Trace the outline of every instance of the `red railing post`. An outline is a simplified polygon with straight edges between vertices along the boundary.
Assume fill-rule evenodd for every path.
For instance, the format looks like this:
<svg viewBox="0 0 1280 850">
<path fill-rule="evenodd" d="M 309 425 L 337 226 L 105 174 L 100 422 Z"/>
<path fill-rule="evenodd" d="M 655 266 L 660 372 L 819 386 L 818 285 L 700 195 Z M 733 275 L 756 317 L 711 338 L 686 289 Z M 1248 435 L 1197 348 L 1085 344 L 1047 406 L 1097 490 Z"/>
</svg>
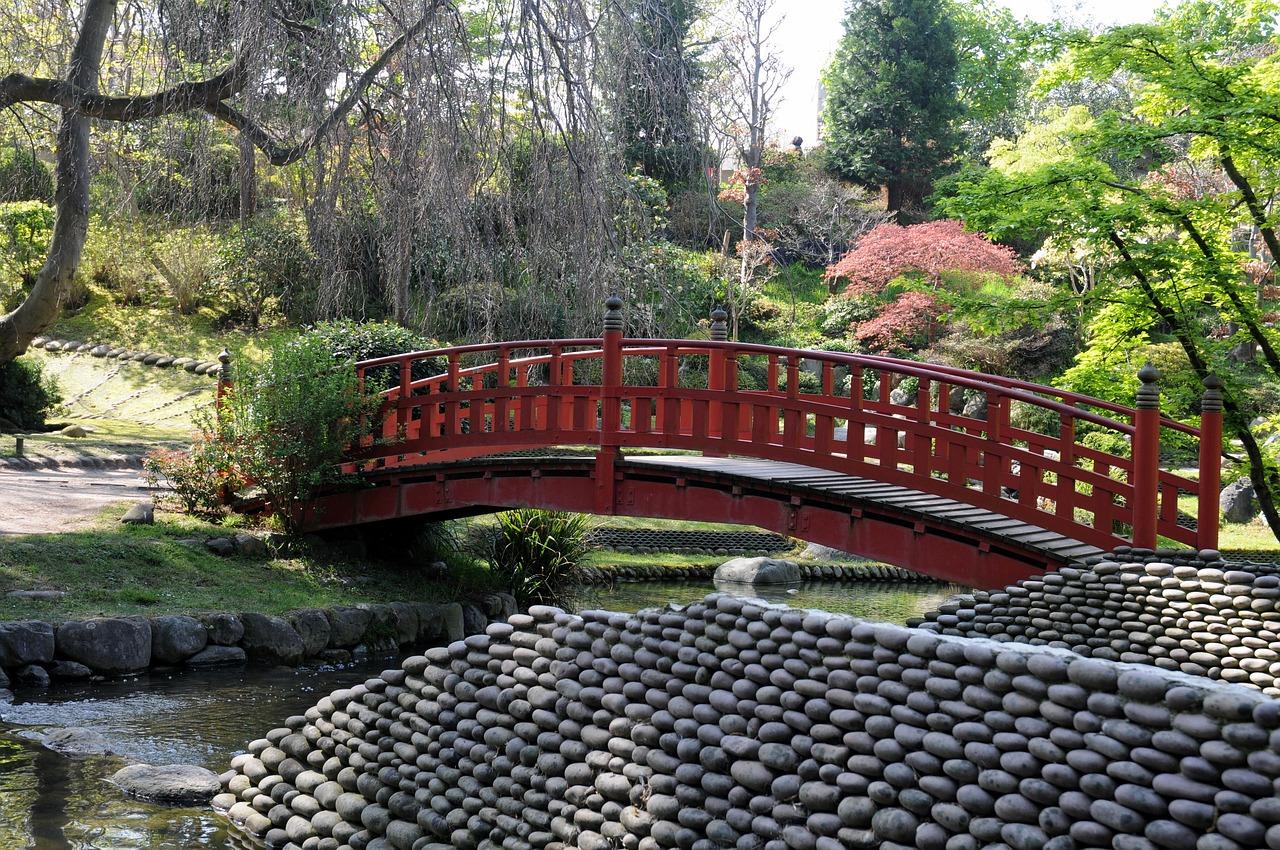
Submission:
<svg viewBox="0 0 1280 850">
<path fill-rule="evenodd" d="M 726 387 L 726 353 L 723 348 L 714 347 L 709 350 L 708 361 L 708 389 L 722 394 Z M 710 339 L 714 342 L 725 342 L 728 338 L 727 312 L 720 307 L 716 307 L 710 313 Z M 725 437 L 722 430 L 723 414 L 721 401 L 715 400 L 708 403 L 707 437 Z M 723 456 L 720 452 L 704 451 L 705 456 Z"/>
<path fill-rule="evenodd" d="M 1136 547 L 1155 548 L 1157 541 L 1157 526 L 1159 491 L 1160 429 L 1160 371 L 1148 362 L 1137 372 L 1141 385 L 1136 394 L 1132 456 L 1133 466 L 1131 516 L 1133 543 Z"/>
<path fill-rule="evenodd" d="M 620 439 L 621 423 L 621 401 L 620 392 L 623 381 L 622 339 L 624 322 L 622 310 L 623 302 L 616 295 L 607 299 L 603 322 L 601 396 L 601 425 L 596 463 L 596 511 L 601 514 L 613 514 L 615 507 L 615 488 L 614 473 Z"/>
<path fill-rule="evenodd" d="M 1199 483 L 1197 529 L 1197 543 L 1199 549 L 1216 549 L 1218 544 L 1220 512 L 1219 497 L 1221 482 L 1221 462 L 1223 419 L 1223 384 L 1216 374 L 1210 374 L 1202 381 L 1205 388 L 1201 402 L 1199 458 Z"/>
</svg>

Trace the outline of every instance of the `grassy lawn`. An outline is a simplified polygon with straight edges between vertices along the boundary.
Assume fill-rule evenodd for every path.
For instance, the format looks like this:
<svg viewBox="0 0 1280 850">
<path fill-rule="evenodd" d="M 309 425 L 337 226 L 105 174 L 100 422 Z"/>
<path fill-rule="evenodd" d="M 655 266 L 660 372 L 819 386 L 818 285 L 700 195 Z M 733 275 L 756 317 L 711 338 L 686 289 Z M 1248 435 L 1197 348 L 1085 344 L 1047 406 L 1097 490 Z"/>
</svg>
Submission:
<svg viewBox="0 0 1280 850">
<path fill-rule="evenodd" d="M 212 360 L 225 346 L 235 358 L 260 356 L 269 341 L 276 337 L 288 338 L 297 334 L 297 329 L 287 328 L 265 329 L 255 333 L 219 327 L 213 312 L 205 309 L 189 316 L 182 316 L 171 306 L 122 306 L 116 303 L 108 290 L 96 284 L 91 284 L 89 304 L 71 316 L 63 317 L 46 332 L 46 336 L 151 350 L 164 354 Z"/>
<path fill-rule="evenodd" d="M 0 537 L 0 619 L 62 619 L 95 615 L 190 613 L 204 611 L 250 611 L 277 613 L 297 608 L 400 600 L 438 602 L 457 598 L 460 582 L 473 591 L 489 589 L 488 571 L 476 570 L 447 583 L 423 581 L 411 566 L 380 563 L 338 556 L 333 553 L 275 557 L 263 560 L 212 555 L 202 544 L 202 540 L 236 531 L 178 514 L 158 512 L 155 526 L 123 526 L 117 522 L 126 505 L 106 510 L 91 529 L 61 534 Z M 55 603 L 8 599 L 4 594 L 14 589 L 49 589 L 66 591 L 68 595 Z M 181 542 L 195 537 L 199 546 Z"/>
</svg>

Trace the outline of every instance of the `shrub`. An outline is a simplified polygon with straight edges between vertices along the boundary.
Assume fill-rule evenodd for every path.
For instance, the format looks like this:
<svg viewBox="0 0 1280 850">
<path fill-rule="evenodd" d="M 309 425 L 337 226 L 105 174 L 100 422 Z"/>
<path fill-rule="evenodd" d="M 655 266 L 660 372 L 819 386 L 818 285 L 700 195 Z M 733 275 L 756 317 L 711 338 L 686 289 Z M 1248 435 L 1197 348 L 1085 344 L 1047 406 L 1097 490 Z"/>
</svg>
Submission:
<svg viewBox="0 0 1280 850">
<path fill-rule="evenodd" d="M 96 218 L 91 221 L 81 266 L 95 282 L 110 291 L 114 301 L 125 306 L 135 306 L 143 303 L 151 288 L 153 273 L 148 257 L 149 239 L 143 223 L 123 216 L 110 219 Z"/>
<path fill-rule="evenodd" d="M 173 157 L 148 153 L 136 156 L 129 163 L 134 183 L 133 197 L 140 212 L 162 215 L 172 219 L 192 221 L 235 218 L 239 213 L 239 148 L 235 145 L 215 139 L 212 144 L 187 131 L 179 144 L 172 149 L 176 151 Z"/>
<path fill-rule="evenodd" d="M 302 220 L 295 216 L 268 214 L 257 217 L 248 227 L 233 226 L 223 241 L 220 251 L 219 267 L 223 304 L 229 318 L 253 329 L 258 328 L 264 316 L 277 311 L 293 322 L 304 322 L 314 318 L 318 273 L 318 263 L 310 248 Z"/>
<path fill-rule="evenodd" d="M 196 312 L 209 293 L 216 276 L 218 255 L 218 243 L 216 238 L 206 227 L 192 227 L 171 232 L 154 245 L 149 253 L 149 259 L 163 279 L 179 313 L 186 316 Z"/>
<path fill-rule="evenodd" d="M 11 309 L 35 280 L 43 263 L 52 233 L 55 218 L 53 208 L 41 201 L 19 201 L 0 204 L 0 286 L 4 287 L 5 307 Z"/>
<path fill-rule="evenodd" d="M 326 349 L 338 360 L 362 361 L 439 347 L 435 340 L 391 322 L 357 322 L 349 320 L 320 322 L 304 332 L 304 336 Z M 372 369 L 366 376 L 366 391 L 373 392 L 399 385 L 399 370 L 394 365 Z M 417 380 L 440 374 L 448 367 L 443 358 L 432 358 L 415 362 L 412 368 L 412 378 Z"/>
<path fill-rule="evenodd" d="M 31 148 L 20 146 L 7 146 L 0 149 L 0 202 L 35 201 L 49 204 L 54 198 L 54 181 L 48 169 L 37 157 Z"/>
<path fill-rule="evenodd" d="M 590 522 L 585 515 L 530 509 L 519 509 L 498 514 L 496 527 L 492 530 L 483 554 L 490 563 L 490 568 L 509 588 L 518 601 L 524 604 L 557 600 L 570 585 L 579 562 L 591 549 L 586 537 Z"/>
<path fill-rule="evenodd" d="M 243 367 L 235 388 L 225 397 L 219 438 L 227 445 L 226 467 L 262 487 L 286 530 L 295 532 L 305 503 L 323 487 L 343 480 L 339 467 L 347 448 L 369 433 L 377 398 L 361 395 L 351 359 L 335 363 L 332 353 L 318 339 L 305 336 L 272 347 L 266 360 Z"/>
<path fill-rule="evenodd" d="M 53 407 L 61 403 L 62 396 L 55 380 L 45 372 L 42 362 L 34 359 L 20 358 L 0 365 L 0 428 L 22 431 L 41 431 L 45 426 L 47 413 Z"/>
<path fill-rule="evenodd" d="M 239 486 L 240 479 L 228 454 L 226 443 L 219 439 L 216 431 L 205 431 L 196 440 L 190 450 L 158 449 L 152 451 L 144 459 L 143 464 L 149 484 L 154 488 L 162 482 L 167 483 L 182 506 L 190 514 L 215 515 L 221 512 L 224 493 Z"/>
</svg>

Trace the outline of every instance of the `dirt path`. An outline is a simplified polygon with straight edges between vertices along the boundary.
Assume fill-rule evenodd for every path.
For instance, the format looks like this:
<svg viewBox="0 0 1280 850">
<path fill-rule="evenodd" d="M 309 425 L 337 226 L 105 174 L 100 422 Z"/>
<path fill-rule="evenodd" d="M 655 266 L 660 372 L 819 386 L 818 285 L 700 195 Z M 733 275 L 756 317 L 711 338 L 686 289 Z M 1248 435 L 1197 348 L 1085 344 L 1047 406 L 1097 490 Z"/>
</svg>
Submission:
<svg viewBox="0 0 1280 850">
<path fill-rule="evenodd" d="M 63 470 L 15 471 L 0 470 L 0 535 L 17 534 L 52 533 L 74 529 L 86 525 L 102 508 L 112 503 L 134 501 L 146 497 L 149 492 L 138 470 L 64 469 Z"/>
</svg>

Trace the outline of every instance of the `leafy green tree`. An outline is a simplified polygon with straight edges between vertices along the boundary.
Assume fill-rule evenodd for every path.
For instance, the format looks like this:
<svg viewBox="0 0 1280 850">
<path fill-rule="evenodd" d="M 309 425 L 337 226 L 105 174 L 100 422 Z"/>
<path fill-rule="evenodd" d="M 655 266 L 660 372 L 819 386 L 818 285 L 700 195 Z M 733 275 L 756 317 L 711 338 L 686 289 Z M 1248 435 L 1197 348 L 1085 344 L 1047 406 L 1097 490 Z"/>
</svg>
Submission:
<svg viewBox="0 0 1280 850">
<path fill-rule="evenodd" d="M 1250 423 L 1272 405 L 1264 389 L 1280 380 L 1280 335 L 1276 329 L 1275 262 L 1280 253 L 1275 217 L 1266 201 L 1280 186 L 1271 164 L 1280 146 L 1280 62 L 1269 45 L 1277 26 L 1277 6 L 1268 0 L 1192 0 L 1160 14 L 1153 24 L 1117 27 L 1096 35 L 1080 33 L 1067 37 L 1065 59 L 1040 82 L 1051 87 L 1063 81 L 1126 78 L 1133 91 L 1133 111 L 1109 110 L 1096 118 L 1080 107 L 1058 113 L 1014 143 L 994 146 L 989 170 L 973 169 L 958 179 L 940 207 L 998 238 L 1037 238 L 1089 253 L 1095 265 L 1089 287 L 1068 289 L 1069 297 L 1081 298 L 1087 317 L 1090 348 L 1073 373 L 1093 362 L 1107 369 L 1128 358 L 1135 369 L 1156 345 L 1172 341 L 1181 349 L 1186 367 L 1201 380 L 1214 371 L 1226 382 L 1226 420 L 1230 434 L 1239 442 L 1268 525 L 1280 536 L 1280 472 Z M 1194 409 L 1169 411 L 1191 417 Z"/>
<path fill-rule="evenodd" d="M 1035 81 L 1041 28 L 1016 17 L 1006 8 L 973 0 L 952 0 L 947 13 L 953 26 L 957 58 L 956 89 L 961 108 L 957 125 L 962 141 L 961 151 L 968 160 L 979 160 L 996 137 L 1014 137 L 1029 116 L 1031 86 Z"/>
<path fill-rule="evenodd" d="M 625 162 L 670 188 L 685 184 L 701 172 L 704 148 L 700 123 L 695 115 L 695 97 L 705 73 L 691 32 L 702 12 L 700 0 L 616 0 L 610 19 L 611 34 L 604 42 L 610 52 L 612 92 L 611 115 L 613 128 Z"/>
<path fill-rule="evenodd" d="M 904 223 L 920 216 L 933 176 L 957 149 L 958 140 L 955 125 L 961 109 L 956 90 L 958 67 L 955 26 L 942 5 L 933 0 L 852 0 L 844 24 L 844 35 L 834 59 L 825 76 L 827 92 L 823 124 L 827 155 L 836 174 L 869 188 L 887 187 L 889 208 Z"/>
</svg>

